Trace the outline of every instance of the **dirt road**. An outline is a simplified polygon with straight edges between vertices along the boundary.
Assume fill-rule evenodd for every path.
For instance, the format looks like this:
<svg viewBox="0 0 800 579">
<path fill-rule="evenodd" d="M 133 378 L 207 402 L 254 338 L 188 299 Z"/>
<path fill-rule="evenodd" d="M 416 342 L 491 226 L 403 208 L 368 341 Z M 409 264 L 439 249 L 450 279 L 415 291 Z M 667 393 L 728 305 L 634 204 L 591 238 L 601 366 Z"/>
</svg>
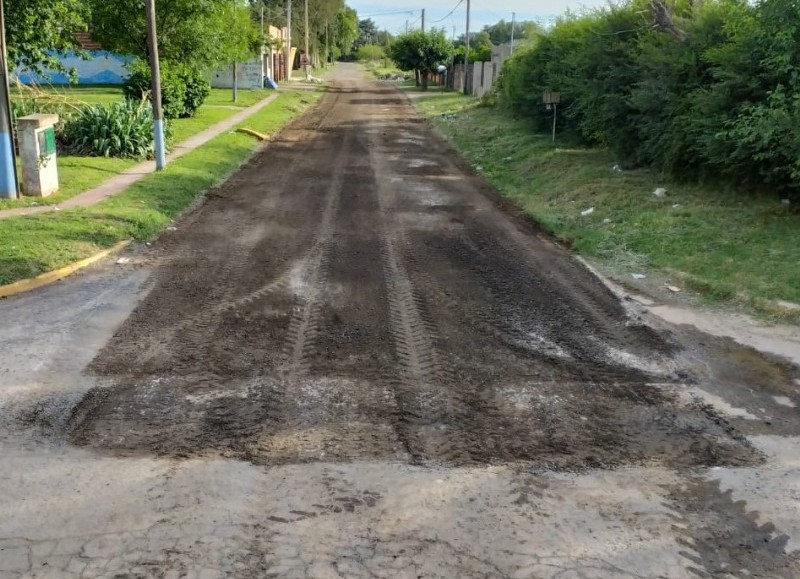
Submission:
<svg viewBox="0 0 800 579">
<path fill-rule="evenodd" d="M 509 208 L 419 118 L 404 95 L 389 84 L 366 81 L 354 67 L 342 66 L 318 108 L 289 128 L 153 248 L 134 255 L 134 268 L 108 267 L 54 290 L 1 304 L 0 315 L 13 322 L 0 335 L 13 345 L 34 344 L 10 357 L 3 373 L 0 478 L 0 524 L 0 577 L 800 577 L 800 509 L 798 369 L 717 337 L 656 322 L 617 297 L 581 264 Z M 56 322 L 45 311 L 60 306 Z"/>
</svg>

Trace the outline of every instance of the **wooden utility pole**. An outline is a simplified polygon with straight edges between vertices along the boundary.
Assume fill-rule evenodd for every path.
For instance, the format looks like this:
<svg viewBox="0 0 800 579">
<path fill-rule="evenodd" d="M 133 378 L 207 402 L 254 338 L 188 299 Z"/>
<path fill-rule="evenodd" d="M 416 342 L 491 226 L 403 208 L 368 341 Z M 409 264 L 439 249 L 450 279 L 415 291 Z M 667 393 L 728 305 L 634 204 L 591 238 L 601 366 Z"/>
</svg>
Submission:
<svg viewBox="0 0 800 579">
<path fill-rule="evenodd" d="M 308 63 L 305 67 L 304 71 L 307 79 L 308 79 L 310 75 L 309 70 L 310 63 L 309 38 L 309 17 L 308 0 L 305 0 L 304 5 L 304 45 L 306 58 Z"/>
<path fill-rule="evenodd" d="M 286 44 L 284 48 L 285 53 L 286 81 L 290 80 L 291 72 L 293 63 L 291 61 L 291 45 L 292 7 L 292 0 L 286 0 L 287 10 L 287 25 L 286 23 L 287 34 L 285 40 Z"/>
<path fill-rule="evenodd" d="M 14 145 L 13 126 L 10 103 L 10 85 L 8 76 L 7 49 L 6 44 L 3 0 L 0 0 L 0 198 L 15 199 L 18 194 L 18 180 Z"/>
<path fill-rule="evenodd" d="M 470 40 L 470 7 L 471 5 L 470 0 L 467 0 L 466 15 L 465 51 L 464 60 L 464 64 L 465 68 L 464 73 L 464 94 L 469 94 L 470 91 L 469 82 L 470 77 L 469 72 L 469 62 Z"/>
<path fill-rule="evenodd" d="M 157 170 L 162 170 L 166 164 L 165 150 L 164 127 L 162 109 L 160 70 L 159 61 L 154 0 L 145 0 L 145 4 L 147 24 L 147 40 L 151 73 L 151 95 L 154 123 L 154 142 L 156 166 Z"/>
</svg>

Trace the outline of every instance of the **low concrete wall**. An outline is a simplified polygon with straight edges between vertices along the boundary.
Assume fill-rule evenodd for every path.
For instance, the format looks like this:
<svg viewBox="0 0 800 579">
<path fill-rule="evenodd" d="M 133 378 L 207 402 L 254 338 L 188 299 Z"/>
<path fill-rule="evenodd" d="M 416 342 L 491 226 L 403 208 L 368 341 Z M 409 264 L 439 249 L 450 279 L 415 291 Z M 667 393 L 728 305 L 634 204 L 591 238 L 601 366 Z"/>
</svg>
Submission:
<svg viewBox="0 0 800 579">
<path fill-rule="evenodd" d="M 122 84 L 129 75 L 126 65 L 134 59 L 129 56 L 124 56 L 101 50 L 88 51 L 89 59 L 85 60 L 73 52 L 68 52 L 58 56 L 59 62 L 67 69 L 72 69 L 76 70 L 78 84 L 92 85 L 97 84 L 106 84 L 117 85 Z M 23 67 L 18 67 L 13 74 L 24 84 L 67 84 L 70 80 L 67 75 L 59 71 L 47 70 L 41 75 Z"/>
</svg>

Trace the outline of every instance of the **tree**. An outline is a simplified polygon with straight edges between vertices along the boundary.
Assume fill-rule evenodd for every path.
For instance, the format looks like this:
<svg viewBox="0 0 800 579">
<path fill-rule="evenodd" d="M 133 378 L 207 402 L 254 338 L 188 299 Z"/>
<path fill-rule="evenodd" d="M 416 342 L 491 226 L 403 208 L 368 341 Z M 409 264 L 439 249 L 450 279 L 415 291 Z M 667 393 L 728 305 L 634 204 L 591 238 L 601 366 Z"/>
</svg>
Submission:
<svg viewBox="0 0 800 579">
<path fill-rule="evenodd" d="M 88 9 L 83 0 L 4 0 L 9 62 L 40 73 L 46 68 L 64 71 L 53 51 L 65 51 L 79 48 L 74 31 L 85 29 Z"/>
<path fill-rule="evenodd" d="M 159 52 L 161 57 L 168 61 L 178 62 L 201 68 L 209 68 L 238 59 L 243 59 L 252 53 L 259 40 L 260 32 L 251 18 L 250 8 L 245 4 L 232 0 L 160 0 L 156 4 L 156 18 L 159 37 Z M 90 0 L 92 12 L 91 16 L 92 32 L 95 39 L 110 50 L 143 58 L 147 56 L 145 16 L 141 0 Z"/>
<path fill-rule="evenodd" d="M 511 38 L 512 23 L 509 21 L 501 20 L 493 25 L 485 25 L 482 32 L 486 32 L 489 36 L 492 44 L 499 45 L 510 42 Z M 521 21 L 514 23 L 514 41 L 521 41 L 530 39 L 542 32 L 541 26 L 532 21 Z"/>
<path fill-rule="evenodd" d="M 334 48 L 337 53 L 335 57 L 352 54 L 353 50 L 353 45 L 359 34 L 358 20 L 356 11 L 349 7 L 345 6 L 336 13 L 336 30 Z"/>
<path fill-rule="evenodd" d="M 389 55 L 402 70 L 412 70 L 419 74 L 423 91 L 427 90 L 429 74 L 435 72 L 437 67 L 448 62 L 453 50 L 451 43 L 447 38 L 444 29 L 433 29 L 429 32 L 415 31 L 398 36 L 394 43 L 389 48 Z"/>
<path fill-rule="evenodd" d="M 377 44 L 378 29 L 376 23 L 370 18 L 358 20 L 359 35 L 355 42 L 354 48 L 357 50 L 359 47 L 368 44 Z"/>
</svg>

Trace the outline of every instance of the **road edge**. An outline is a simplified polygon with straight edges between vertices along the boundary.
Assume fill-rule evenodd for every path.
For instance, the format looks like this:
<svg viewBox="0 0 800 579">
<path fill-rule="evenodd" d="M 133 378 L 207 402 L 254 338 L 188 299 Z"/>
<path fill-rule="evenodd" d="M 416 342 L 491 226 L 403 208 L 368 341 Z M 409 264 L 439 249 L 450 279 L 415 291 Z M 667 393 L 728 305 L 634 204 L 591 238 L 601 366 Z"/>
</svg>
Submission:
<svg viewBox="0 0 800 579">
<path fill-rule="evenodd" d="M 127 247 L 134 240 L 128 239 L 119 242 L 110 248 L 103 250 L 83 259 L 58 269 L 46 272 L 35 277 L 21 280 L 6 285 L 0 286 L 0 298 L 5 298 L 36 289 L 50 284 L 65 278 L 79 270 L 95 263 Z"/>
</svg>

